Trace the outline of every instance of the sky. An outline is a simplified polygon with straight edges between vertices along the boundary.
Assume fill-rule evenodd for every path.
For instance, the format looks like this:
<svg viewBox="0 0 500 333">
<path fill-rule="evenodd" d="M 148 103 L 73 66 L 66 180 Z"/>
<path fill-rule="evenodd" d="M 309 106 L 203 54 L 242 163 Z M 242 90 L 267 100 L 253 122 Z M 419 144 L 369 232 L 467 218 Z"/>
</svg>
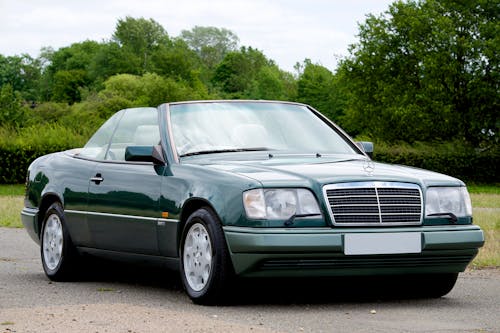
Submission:
<svg viewBox="0 0 500 333">
<path fill-rule="evenodd" d="M 34 57 L 38 56 L 42 47 L 50 46 L 56 49 L 86 40 L 105 41 L 110 39 L 116 26 L 117 20 L 126 16 L 152 18 L 163 26 L 171 37 L 177 37 L 182 30 L 189 30 L 195 26 L 212 26 L 231 30 L 240 38 L 240 46 L 249 46 L 259 49 L 269 58 L 275 61 L 282 69 L 294 72 L 293 66 L 307 58 L 334 71 L 339 58 L 348 55 L 348 45 L 357 42 L 358 24 L 364 22 L 367 14 L 379 15 L 388 9 L 393 0 L 139 0 L 0 0 L 0 54 L 8 56 L 26 53 Z"/>
</svg>

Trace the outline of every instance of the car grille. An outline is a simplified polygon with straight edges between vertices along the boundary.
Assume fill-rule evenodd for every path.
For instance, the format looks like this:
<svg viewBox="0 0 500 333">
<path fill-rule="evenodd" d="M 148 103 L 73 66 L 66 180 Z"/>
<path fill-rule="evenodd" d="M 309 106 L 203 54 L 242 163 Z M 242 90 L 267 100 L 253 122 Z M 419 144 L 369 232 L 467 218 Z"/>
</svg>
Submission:
<svg viewBox="0 0 500 333">
<path fill-rule="evenodd" d="M 414 225 L 421 224 L 422 218 L 422 194 L 419 186 L 415 184 L 388 182 L 359 182 L 357 183 L 345 183 L 328 185 L 324 186 L 323 190 L 332 220 L 335 225 L 342 226 L 369 226 L 392 225 Z"/>
</svg>

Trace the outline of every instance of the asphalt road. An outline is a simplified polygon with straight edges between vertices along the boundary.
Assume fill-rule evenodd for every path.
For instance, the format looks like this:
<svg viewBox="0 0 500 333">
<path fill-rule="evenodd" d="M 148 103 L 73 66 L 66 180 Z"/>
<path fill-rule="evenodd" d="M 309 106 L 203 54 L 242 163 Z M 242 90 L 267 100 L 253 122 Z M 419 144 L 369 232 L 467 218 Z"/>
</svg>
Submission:
<svg viewBox="0 0 500 333">
<path fill-rule="evenodd" d="M 384 296 L 386 290 L 380 288 L 376 280 L 364 279 L 360 280 L 310 281 L 276 281 L 264 280 L 240 282 L 233 301 L 225 306 L 209 307 L 193 305 L 182 290 L 177 273 L 151 267 L 128 266 L 106 262 L 94 262 L 88 269 L 88 273 L 76 282 L 52 283 L 45 277 L 40 263 L 38 247 L 23 230 L 0 228 L 0 333 L 25 332 L 262 332 L 500 332 L 500 270 L 494 269 L 466 272 L 460 275 L 457 284 L 450 294 L 440 299 L 425 299 Z"/>
</svg>

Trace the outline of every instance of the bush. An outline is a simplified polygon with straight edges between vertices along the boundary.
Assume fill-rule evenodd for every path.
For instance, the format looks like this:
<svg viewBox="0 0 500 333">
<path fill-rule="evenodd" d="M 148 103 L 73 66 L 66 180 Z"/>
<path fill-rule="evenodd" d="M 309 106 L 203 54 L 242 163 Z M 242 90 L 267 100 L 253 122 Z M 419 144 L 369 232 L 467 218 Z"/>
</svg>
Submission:
<svg viewBox="0 0 500 333">
<path fill-rule="evenodd" d="M 70 113 L 71 109 L 69 105 L 65 103 L 46 102 L 40 104 L 33 108 L 30 108 L 26 113 L 26 120 L 23 126 L 38 125 L 45 123 L 55 123 L 60 119 L 66 116 Z"/>
<path fill-rule="evenodd" d="M 25 110 L 22 106 L 21 94 L 13 89 L 13 87 L 9 84 L 0 85 L 0 123 L 3 126 L 10 126 L 15 127 L 19 126 L 23 123 L 25 116 Z"/>
<path fill-rule="evenodd" d="M 460 179 L 465 182 L 484 183 L 500 183 L 500 174 L 497 169 L 500 164 L 500 149 L 494 146 L 487 149 L 480 149 L 468 146 L 461 143 L 446 143 L 436 144 L 420 143 L 410 146 L 408 144 L 392 145 L 381 143 L 375 144 L 374 160 L 381 162 L 406 165 L 416 167 L 446 174 Z"/>
</svg>

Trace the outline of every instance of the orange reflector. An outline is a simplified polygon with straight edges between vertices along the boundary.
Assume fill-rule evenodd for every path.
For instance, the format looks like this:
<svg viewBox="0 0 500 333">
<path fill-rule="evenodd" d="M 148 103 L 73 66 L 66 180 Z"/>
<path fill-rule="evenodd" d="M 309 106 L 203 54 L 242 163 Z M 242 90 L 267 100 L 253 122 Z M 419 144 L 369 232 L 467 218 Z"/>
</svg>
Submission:
<svg viewBox="0 0 500 333">
<path fill-rule="evenodd" d="M 161 216 L 162 214 L 162 218 L 168 218 L 169 217 L 169 213 L 167 212 L 162 212 Z"/>
</svg>

